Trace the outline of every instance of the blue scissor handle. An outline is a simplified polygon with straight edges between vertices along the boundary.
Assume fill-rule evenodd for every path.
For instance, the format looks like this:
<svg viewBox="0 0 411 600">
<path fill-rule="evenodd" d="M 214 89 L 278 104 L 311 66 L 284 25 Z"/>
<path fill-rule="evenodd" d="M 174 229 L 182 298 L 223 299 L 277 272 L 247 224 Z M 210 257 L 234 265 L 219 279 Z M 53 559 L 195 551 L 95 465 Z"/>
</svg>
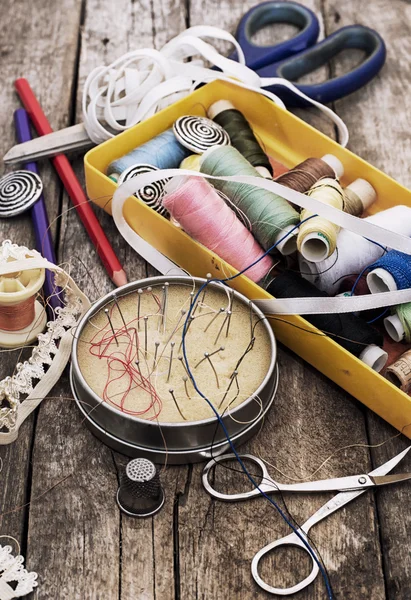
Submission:
<svg viewBox="0 0 411 600">
<path fill-rule="evenodd" d="M 284 2 L 268 1 L 255 6 L 246 13 L 239 22 L 236 33 L 236 37 L 244 53 L 247 66 L 255 70 L 263 66 L 277 62 L 296 53 L 300 52 L 313 45 L 317 41 L 319 33 L 319 23 L 315 14 L 307 8 L 295 2 Z M 285 23 L 294 25 L 300 29 L 299 33 L 292 38 L 283 42 L 269 46 L 261 46 L 254 44 L 251 40 L 252 36 L 262 28 L 273 23 Z"/>
<path fill-rule="evenodd" d="M 340 29 L 318 44 L 280 62 L 263 67 L 257 70 L 260 77 L 281 77 L 293 82 L 302 76 L 314 70 L 327 63 L 344 49 L 359 49 L 365 52 L 366 56 L 362 63 L 348 73 L 331 79 L 322 83 L 307 85 L 295 84 L 299 89 L 308 96 L 322 103 L 328 103 L 343 97 L 359 89 L 375 77 L 385 63 L 386 51 L 384 42 L 380 35 L 372 29 L 359 25 L 352 25 Z M 301 99 L 281 86 L 273 86 L 267 88 L 281 97 L 288 106 L 301 106 Z"/>
</svg>

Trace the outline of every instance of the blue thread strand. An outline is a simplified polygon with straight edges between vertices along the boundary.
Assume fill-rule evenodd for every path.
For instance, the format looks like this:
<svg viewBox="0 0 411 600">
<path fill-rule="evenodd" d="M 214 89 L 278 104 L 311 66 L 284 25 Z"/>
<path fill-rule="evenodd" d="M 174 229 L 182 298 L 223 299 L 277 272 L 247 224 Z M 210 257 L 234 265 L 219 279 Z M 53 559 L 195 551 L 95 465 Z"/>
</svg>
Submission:
<svg viewBox="0 0 411 600">
<path fill-rule="evenodd" d="M 234 279 L 241 275 L 260 261 L 265 256 L 270 253 L 273 249 L 290 235 L 303 223 L 318 215 L 312 215 L 295 226 L 260 257 L 250 265 L 237 274 L 227 278 L 221 279 L 210 279 L 201 286 L 193 299 L 184 324 L 182 335 L 182 347 L 185 364 L 189 375 L 194 387 L 197 392 L 208 404 L 214 413 L 230 445 L 231 449 L 235 456 L 243 471 L 255 488 L 259 491 L 261 495 L 273 505 L 283 519 L 304 544 L 318 566 L 325 583 L 329 600 L 333 600 L 333 595 L 330 583 L 328 577 L 322 564 L 316 553 L 305 538 L 291 522 L 284 513 L 276 502 L 262 490 L 247 469 L 236 450 L 223 421 L 220 415 L 208 398 L 204 395 L 198 387 L 189 365 L 186 353 L 185 339 L 187 326 L 189 320 L 194 306 L 203 289 L 211 282 L 218 282 L 223 283 Z"/>
<path fill-rule="evenodd" d="M 138 147 L 127 154 L 111 162 L 107 170 L 107 175 L 109 176 L 115 173 L 120 174 L 128 168 L 137 164 L 147 164 L 152 165 L 160 169 L 178 168 L 183 159 L 193 153 L 177 141 L 172 129 L 169 129 Z"/>
</svg>

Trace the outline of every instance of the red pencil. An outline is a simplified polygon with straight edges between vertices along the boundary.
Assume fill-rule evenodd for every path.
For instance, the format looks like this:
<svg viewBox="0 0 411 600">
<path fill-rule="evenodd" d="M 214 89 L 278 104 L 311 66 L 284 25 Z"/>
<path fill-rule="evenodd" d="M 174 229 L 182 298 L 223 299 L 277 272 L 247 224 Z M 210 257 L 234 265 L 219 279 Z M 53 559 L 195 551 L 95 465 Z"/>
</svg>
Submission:
<svg viewBox="0 0 411 600">
<path fill-rule="evenodd" d="M 61 154 L 51 159 L 62 182 L 73 203 L 80 218 L 92 242 L 110 277 L 116 286 L 127 284 L 127 277 L 89 202 L 66 156 Z M 53 131 L 33 91 L 25 78 L 20 78 L 15 81 L 15 87 L 22 103 L 27 111 L 36 130 L 39 135 L 45 135 Z"/>
</svg>

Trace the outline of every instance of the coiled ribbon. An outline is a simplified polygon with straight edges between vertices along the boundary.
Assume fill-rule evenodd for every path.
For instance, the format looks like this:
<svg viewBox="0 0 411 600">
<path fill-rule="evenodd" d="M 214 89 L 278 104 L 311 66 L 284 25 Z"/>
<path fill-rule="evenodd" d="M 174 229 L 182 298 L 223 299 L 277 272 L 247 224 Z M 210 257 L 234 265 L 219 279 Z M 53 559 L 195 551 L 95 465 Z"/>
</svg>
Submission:
<svg viewBox="0 0 411 600">
<path fill-rule="evenodd" d="M 348 131 L 344 121 L 329 108 L 307 96 L 290 82 L 282 78 L 261 78 L 252 70 L 246 66 L 243 52 L 235 37 L 223 30 L 212 26 L 196 26 L 187 29 L 164 45 L 161 50 L 149 49 L 141 49 L 127 53 L 109 65 L 95 68 L 88 76 L 84 86 L 82 102 L 82 112 L 84 125 L 91 140 L 98 144 L 133 126 L 192 92 L 199 84 L 219 80 L 227 81 L 245 89 L 257 92 L 267 97 L 283 108 L 284 104 L 278 96 L 263 88 L 277 84 L 285 87 L 318 108 L 330 118 L 338 128 L 340 143 L 345 147 L 348 141 Z M 201 38 L 227 41 L 233 45 L 237 53 L 238 62 L 223 56 L 209 43 Z M 204 67 L 205 62 L 210 63 L 222 71 Z"/>
</svg>

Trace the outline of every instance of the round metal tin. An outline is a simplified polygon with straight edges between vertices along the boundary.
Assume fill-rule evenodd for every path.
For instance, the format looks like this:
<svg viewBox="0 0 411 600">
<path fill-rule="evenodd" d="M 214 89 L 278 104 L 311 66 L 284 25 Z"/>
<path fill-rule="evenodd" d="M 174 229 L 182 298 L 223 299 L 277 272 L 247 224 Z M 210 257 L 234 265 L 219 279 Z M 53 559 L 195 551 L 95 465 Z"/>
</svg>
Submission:
<svg viewBox="0 0 411 600">
<path fill-rule="evenodd" d="M 181 464 L 200 461 L 223 452 L 230 447 L 223 429 L 215 417 L 197 421 L 177 423 L 150 421 L 126 414 L 105 402 L 89 387 L 82 374 L 77 358 L 78 342 L 83 328 L 89 319 L 106 305 L 114 297 L 112 292 L 92 306 L 80 322 L 73 344 L 71 370 L 71 385 L 74 396 L 81 411 L 93 433 L 109 446 L 129 456 L 145 456 L 155 462 L 167 462 L 173 464 Z M 222 417 L 226 429 L 233 442 L 237 444 L 250 438 L 258 429 L 273 400 L 277 386 L 278 376 L 276 366 L 277 353 L 275 338 L 267 320 L 257 307 L 253 307 L 255 313 L 259 318 L 266 331 L 271 348 L 271 356 L 268 371 L 261 384 L 250 397 Z M 129 294 L 140 288 L 160 286 L 166 282 L 188 284 L 192 285 L 193 279 L 199 286 L 207 280 L 198 278 L 161 276 L 133 282 L 115 290 L 116 298 Z M 238 292 L 234 292 L 237 301 L 249 305 L 249 300 Z M 214 286 L 221 285 L 210 283 Z"/>
</svg>

